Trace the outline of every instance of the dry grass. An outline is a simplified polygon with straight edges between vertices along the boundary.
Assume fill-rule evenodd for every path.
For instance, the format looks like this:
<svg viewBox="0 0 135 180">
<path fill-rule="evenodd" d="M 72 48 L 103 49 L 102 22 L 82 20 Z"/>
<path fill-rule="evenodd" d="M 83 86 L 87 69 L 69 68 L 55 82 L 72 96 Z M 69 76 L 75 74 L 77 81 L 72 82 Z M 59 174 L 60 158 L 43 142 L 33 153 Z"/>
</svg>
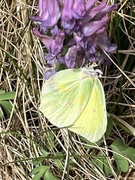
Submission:
<svg viewBox="0 0 135 180">
<path fill-rule="evenodd" d="M 135 133 L 135 103 L 135 39 L 135 6 L 131 6 L 131 1 L 126 1 L 124 0 L 118 1 L 120 5 L 117 15 L 116 22 L 114 14 L 112 14 L 112 20 L 109 27 L 109 33 L 114 36 L 120 48 L 114 61 L 117 65 L 112 65 L 110 69 L 106 68 L 102 71 L 108 76 L 114 76 L 118 78 L 107 79 L 109 78 L 103 79 L 103 83 L 105 88 L 108 111 L 115 120 L 114 128 L 108 140 L 104 139 L 104 144 L 101 149 L 97 144 L 93 150 L 91 149 L 92 145 L 83 144 L 81 139 L 74 134 L 71 138 L 69 143 L 65 131 L 56 129 L 49 124 L 39 111 L 38 108 L 40 100 L 40 93 L 43 80 L 44 64 L 44 55 L 43 48 L 39 39 L 34 36 L 31 31 L 32 26 L 29 17 L 38 11 L 36 5 L 38 1 L 22 0 L 0 0 L 0 53 L 0 89 L 3 89 L 7 91 L 15 91 L 16 95 L 13 103 L 14 109 L 9 118 L 5 117 L 0 120 L 0 180 L 31 180 L 30 172 L 35 167 L 34 160 L 43 154 L 43 149 L 51 154 L 41 163 L 49 166 L 52 173 L 58 179 L 69 177 L 69 179 L 87 179 L 119 179 L 130 180 L 135 178 L 134 166 L 131 161 L 129 172 L 116 174 L 115 170 L 112 168 L 111 163 L 113 160 L 109 155 L 109 142 L 113 141 L 118 136 L 123 142 L 129 146 L 135 147 L 134 139 Z M 107 178 L 103 171 L 95 166 L 92 160 L 92 156 L 97 153 L 98 149 L 99 150 L 108 156 L 107 160 L 112 170 L 112 175 Z M 119 123 L 129 128 L 130 134 L 116 126 Z M 119 18 L 119 22 L 118 27 L 114 29 L 114 24 L 116 24 Z M 113 3 L 115 2 L 110 0 L 109 2 Z M 126 42 L 128 44 L 122 44 Z"/>
</svg>

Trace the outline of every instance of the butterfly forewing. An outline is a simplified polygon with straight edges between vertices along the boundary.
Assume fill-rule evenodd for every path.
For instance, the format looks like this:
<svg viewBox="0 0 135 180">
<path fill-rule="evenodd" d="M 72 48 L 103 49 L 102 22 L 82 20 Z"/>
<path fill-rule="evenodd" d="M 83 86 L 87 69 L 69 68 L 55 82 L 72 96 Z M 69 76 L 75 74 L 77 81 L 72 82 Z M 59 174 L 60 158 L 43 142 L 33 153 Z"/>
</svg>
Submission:
<svg viewBox="0 0 135 180">
<path fill-rule="evenodd" d="M 67 127 L 73 124 L 78 118 L 88 102 L 94 84 L 93 79 L 89 78 L 89 75 L 81 70 L 68 69 L 59 72 L 54 75 L 48 80 L 47 80 L 43 86 L 43 87 L 41 95 L 41 101 L 40 108 L 39 108 L 52 124 L 58 127 Z"/>
</svg>

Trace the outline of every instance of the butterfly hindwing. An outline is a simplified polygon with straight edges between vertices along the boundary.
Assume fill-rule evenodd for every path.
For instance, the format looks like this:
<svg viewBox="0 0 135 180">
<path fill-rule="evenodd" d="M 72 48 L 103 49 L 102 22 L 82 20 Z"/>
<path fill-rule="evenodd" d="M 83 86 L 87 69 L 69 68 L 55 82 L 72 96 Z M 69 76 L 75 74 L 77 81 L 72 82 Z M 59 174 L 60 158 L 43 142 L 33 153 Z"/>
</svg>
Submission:
<svg viewBox="0 0 135 180">
<path fill-rule="evenodd" d="M 97 77 L 95 77 L 94 80 L 94 85 L 90 96 L 88 102 L 83 111 L 78 118 L 68 129 L 82 136 L 87 139 L 91 142 L 95 142 L 102 138 L 106 130 L 107 120 L 106 111 L 106 107 L 104 93 L 103 88 L 101 83 Z"/>
</svg>

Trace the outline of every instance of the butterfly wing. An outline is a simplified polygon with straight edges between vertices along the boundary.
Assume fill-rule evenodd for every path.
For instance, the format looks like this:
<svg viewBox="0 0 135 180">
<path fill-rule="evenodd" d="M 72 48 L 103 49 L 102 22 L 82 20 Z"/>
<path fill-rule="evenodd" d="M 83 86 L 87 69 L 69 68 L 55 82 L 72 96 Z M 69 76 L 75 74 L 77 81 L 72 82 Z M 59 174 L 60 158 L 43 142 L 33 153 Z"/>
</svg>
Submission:
<svg viewBox="0 0 135 180">
<path fill-rule="evenodd" d="M 82 136 L 91 142 L 95 142 L 102 138 L 106 130 L 107 123 L 106 106 L 105 102 L 104 91 L 101 83 L 97 77 L 90 77 L 93 79 L 94 85 L 87 104 L 82 112 L 78 118 L 68 129 Z"/>
<path fill-rule="evenodd" d="M 79 69 L 77 70 L 72 69 L 68 69 L 66 70 L 60 71 L 47 80 L 43 86 L 42 92 L 41 95 L 41 103 L 39 108 L 52 124 L 58 127 L 66 127 L 72 125 L 80 115 L 83 110 L 85 107 L 89 99 L 89 97 L 93 88 L 92 88 L 94 84 L 92 79 L 90 79 L 88 74 L 84 72 Z"/>
</svg>

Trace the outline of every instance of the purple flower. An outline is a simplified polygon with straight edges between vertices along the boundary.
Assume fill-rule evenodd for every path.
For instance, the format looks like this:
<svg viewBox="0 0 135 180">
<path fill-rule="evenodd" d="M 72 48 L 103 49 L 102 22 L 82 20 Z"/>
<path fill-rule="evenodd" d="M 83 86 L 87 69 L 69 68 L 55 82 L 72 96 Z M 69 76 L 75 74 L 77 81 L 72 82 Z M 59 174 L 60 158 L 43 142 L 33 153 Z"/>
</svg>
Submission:
<svg viewBox="0 0 135 180">
<path fill-rule="evenodd" d="M 61 51 L 63 47 L 63 43 L 65 36 L 65 34 L 63 30 L 59 30 L 56 35 L 54 40 L 53 40 L 52 44 L 50 48 L 51 53 L 55 55 L 58 55 Z"/>
<path fill-rule="evenodd" d="M 61 25 L 66 29 L 72 30 L 74 27 L 76 23 L 76 19 L 84 18 L 82 17 L 85 15 L 86 11 L 85 4 L 83 0 L 65 0 L 64 2 L 64 6 L 62 12 L 62 21 Z"/>
<path fill-rule="evenodd" d="M 54 56 L 58 55 L 61 51 L 63 47 L 63 43 L 65 36 L 65 34 L 63 30 L 58 30 L 58 31 L 55 37 L 53 37 L 41 34 L 39 30 L 36 28 L 34 28 L 33 31 L 34 34 L 39 37 L 45 46 L 48 50 L 49 54 L 52 54 L 50 55 Z"/>
<path fill-rule="evenodd" d="M 99 14 L 100 14 L 101 11 L 105 8 L 106 4 L 107 3 L 103 2 L 98 6 L 96 6 L 92 8 L 89 8 L 84 17 L 80 22 L 83 26 L 84 25 L 89 22 L 94 18 L 95 21 L 95 16 Z M 99 18 L 102 19 L 102 18 L 103 17 Z"/>
<path fill-rule="evenodd" d="M 87 36 L 85 37 L 89 36 L 93 35 L 93 34 L 98 32 L 98 30 L 100 30 L 102 28 L 103 28 L 102 31 L 100 31 L 100 33 L 104 31 L 106 29 L 102 27 L 105 27 L 106 24 L 109 18 L 107 17 L 109 16 L 106 16 L 101 19 L 102 20 L 96 21 L 92 21 L 86 24 L 83 28 L 83 32 L 84 36 Z"/>
<path fill-rule="evenodd" d="M 32 16 L 31 19 L 32 20 L 36 22 L 41 22 L 41 29 L 44 33 L 48 27 L 50 27 L 48 28 L 52 27 L 57 24 L 59 17 L 60 19 L 61 14 L 58 2 L 56 1 L 58 0 L 39 0 L 39 16 Z"/>
<path fill-rule="evenodd" d="M 77 51 L 78 47 L 74 45 L 75 46 L 70 47 L 68 51 L 65 56 L 65 61 L 67 68 L 74 68 L 75 67 L 75 63 L 77 58 Z"/>
<path fill-rule="evenodd" d="M 98 0 L 89 0 L 87 1 L 86 2 L 86 11 L 87 11 L 93 7 L 94 7 L 94 6 L 97 1 Z"/>
<path fill-rule="evenodd" d="M 45 71 L 45 76 L 44 74 L 45 79 L 49 79 L 52 75 L 56 73 L 56 70 L 54 69 L 49 69 Z"/>
<path fill-rule="evenodd" d="M 97 20 L 101 18 L 107 14 L 108 13 L 117 9 L 118 7 L 118 5 L 116 4 L 109 6 L 106 5 L 103 10 L 99 11 L 101 12 L 97 14 L 95 18 Z"/>
<path fill-rule="evenodd" d="M 116 44 L 112 44 L 110 41 L 110 38 L 106 35 L 108 34 L 105 33 L 101 34 L 98 38 L 97 44 L 99 48 L 100 46 L 100 50 L 101 48 L 102 50 L 107 52 L 110 53 L 114 52 L 117 48 L 117 45 Z"/>
<path fill-rule="evenodd" d="M 76 19 L 80 19 L 81 18 L 85 15 L 86 11 L 86 7 L 84 1 L 85 0 L 74 0 L 73 9 L 73 17 Z"/>
<path fill-rule="evenodd" d="M 33 33 L 38 37 L 39 37 L 47 49 L 49 50 L 53 41 L 53 38 L 49 36 L 42 34 L 37 28 L 33 28 Z"/>
<path fill-rule="evenodd" d="M 110 54 L 116 50 L 117 46 L 116 44 L 111 44 L 110 38 L 107 35 L 106 30 L 106 26 L 109 20 L 109 17 L 107 13 L 117 9 L 118 5 L 116 4 L 108 6 L 104 0 L 99 4 L 97 0 L 86 0 L 88 1 L 80 0 L 39 0 L 39 15 L 31 17 L 31 21 L 32 20 L 36 22 L 40 22 L 40 28 L 33 28 L 33 33 L 40 38 L 43 43 L 48 51 L 45 56 L 45 59 L 48 64 L 50 64 L 51 68 L 45 72 L 45 78 L 49 78 L 53 74 L 56 72 L 53 65 L 58 64 L 56 63 L 63 64 L 67 67 L 65 68 L 70 68 L 81 67 L 90 62 L 88 61 L 100 62 L 104 64 L 110 64 L 109 60 L 104 53 L 104 51 Z"/>
<path fill-rule="evenodd" d="M 64 3 L 64 7 L 63 7 L 61 19 L 62 19 L 61 24 L 64 29 L 68 29 L 69 30 L 73 29 L 73 28 L 75 25 L 75 20 L 73 16 L 73 10 L 74 0 L 70 0 L 69 2 L 69 0 L 65 0 Z"/>
</svg>

